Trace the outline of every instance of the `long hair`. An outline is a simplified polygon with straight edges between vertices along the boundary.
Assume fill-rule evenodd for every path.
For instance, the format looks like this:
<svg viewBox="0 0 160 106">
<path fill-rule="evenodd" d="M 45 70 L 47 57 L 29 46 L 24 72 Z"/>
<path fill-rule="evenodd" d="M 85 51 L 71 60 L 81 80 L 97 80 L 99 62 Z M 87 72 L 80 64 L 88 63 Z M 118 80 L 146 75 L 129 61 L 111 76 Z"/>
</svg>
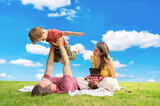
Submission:
<svg viewBox="0 0 160 106">
<path fill-rule="evenodd" d="M 100 56 L 101 60 L 99 68 L 101 71 L 102 67 L 103 69 L 106 63 L 107 65 L 110 59 L 109 56 L 109 49 L 106 43 L 102 42 L 98 42 L 96 45 L 100 52 L 104 54 L 102 56 L 101 54 L 101 58 Z M 107 61 L 107 63 L 104 59 L 104 57 Z"/>
<path fill-rule="evenodd" d="M 50 90 L 49 86 L 48 86 L 44 88 L 43 88 L 39 85 L 37 84 L 33 89 L 31 93 L 32 96 L 37 96 L 41 95 L 42 96 L 47 95 L 52 93 Z"/>
</svg>

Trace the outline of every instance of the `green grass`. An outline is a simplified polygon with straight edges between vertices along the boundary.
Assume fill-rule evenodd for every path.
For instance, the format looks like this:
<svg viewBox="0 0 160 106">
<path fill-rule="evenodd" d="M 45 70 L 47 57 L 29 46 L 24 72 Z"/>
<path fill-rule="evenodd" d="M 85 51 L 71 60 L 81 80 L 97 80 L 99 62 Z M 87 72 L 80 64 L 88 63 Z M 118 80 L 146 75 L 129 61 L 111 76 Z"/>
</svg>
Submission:
<svg viewBox="0 0 160 106">
<path fill-rule="evenodd" d="M 35 85 L 37 82 L 8 81 L 0 81 L 0 106 L 13 106 L 11 105 L 18 106 L 26 106 L 24 105 L 31 106 L 36 106 L 34 105 L 41 106 L 46 106 L 51 105 L 51 106 L 55 105 L 62 106 L 60 105 L 77 106 L 99 106 L 97 105 L 104 106 L 109 106 L 113 105 L 115 106 L 119 105 L 123 106 L 125 105 L 129 106 L 134 105 L 134 106 L 139 105 L 146 106 L 155 106 L 160 105 L 160 83 L 133 83 L 129 82 L 129 83 L 124 82 L 120 82 L 119 85 L 122 87 L 127 87 L 119 91 L 114 93 L 112 98 L 108 96 L 102 97 L 97 97 L 86 95 L 82 95 L 74 96 L 72 97 L 67 94 L 53 94 L 45 96 L 32 97 L 30 93 L 26 92 L 18 92 L 17 90 L 22 88 L 22 87 L 31 85 Z M 131 93 L 125 92 L 125 90 L 129 90 L 133 92 Z M 138 87 L 139 89 L 139 90 L 137 89 Z"/>
</svg>

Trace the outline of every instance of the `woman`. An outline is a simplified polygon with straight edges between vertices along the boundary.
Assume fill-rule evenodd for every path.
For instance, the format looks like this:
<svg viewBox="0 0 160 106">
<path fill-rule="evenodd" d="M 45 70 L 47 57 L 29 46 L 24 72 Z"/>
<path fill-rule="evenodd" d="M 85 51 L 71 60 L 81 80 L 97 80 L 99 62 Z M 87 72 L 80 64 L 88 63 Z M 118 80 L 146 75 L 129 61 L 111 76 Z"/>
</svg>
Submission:
<svg viewBox="0 0 160 106">
<path fill-rule="evenodd" d="M 97 86 L 101 88 L 104 88 L 110 91 L 119 90 L 118 80 L 117 82 L 116 77 L 116 75 L 115 70 L 113 64 L 112 58 L 109 57 L 109 49 L 107 45 L 103 42 L 98 42 L 94 48 L 93 52 L 93 56 L 92 54 L 91 57 L 92 68 L 99 68 L 101 72 L 100 71 L 100 76 L 104 78 L 103 79 Z M 87 89 L 88 87 L 88 82 L 85 81 L 81 78 L 77 78 L 78 84 L 81 90 L 82 89 Z"/>
</svg>

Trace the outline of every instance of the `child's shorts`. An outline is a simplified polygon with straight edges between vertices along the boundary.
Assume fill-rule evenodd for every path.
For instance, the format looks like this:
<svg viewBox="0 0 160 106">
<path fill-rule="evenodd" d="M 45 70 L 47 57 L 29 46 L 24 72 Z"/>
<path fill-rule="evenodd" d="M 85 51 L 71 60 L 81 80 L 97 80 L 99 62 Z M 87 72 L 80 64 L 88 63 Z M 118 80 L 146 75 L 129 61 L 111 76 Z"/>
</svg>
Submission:
<svg viewBox="0 0 160 106">
<path fill-rule="evenodd" d="M 66 51 L 69 58 L 69 60 L 75 60 L 76 56 L 77 56 L 77 52 L 76 51 L 72 51 L 70 45 L 67 43 L 64 48 L 65 48 Z M 62 58 L 61 56 L 60 49 L 56 49 L 55 47 L 54 52 L 54 62 L 60 62 Z"/>
</svg>

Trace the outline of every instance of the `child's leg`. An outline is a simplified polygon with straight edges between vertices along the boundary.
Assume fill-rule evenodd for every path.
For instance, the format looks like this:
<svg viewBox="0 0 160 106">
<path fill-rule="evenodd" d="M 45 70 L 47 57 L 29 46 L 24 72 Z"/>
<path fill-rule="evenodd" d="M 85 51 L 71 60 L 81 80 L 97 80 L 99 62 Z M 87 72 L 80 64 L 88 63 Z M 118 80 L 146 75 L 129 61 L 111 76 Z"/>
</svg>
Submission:
<svg viewBox="0 0 160 106">
<path fill-rule="evenodd" d="M 56 63 L 60 62 L 61 58 L 61 55 L 60 50 L 55 48 L 54 51 L 54 62 L 58 62 Z"/>
<path fill-rule="evenodd" d="M 77 52 L 75 51 L 72 52 L 71 48 L 69 44 L 66 44 L 65 49 L 67 53 L 69 60 L 75 60 L 76 56 L 77 56 Z"/>
</svg>

